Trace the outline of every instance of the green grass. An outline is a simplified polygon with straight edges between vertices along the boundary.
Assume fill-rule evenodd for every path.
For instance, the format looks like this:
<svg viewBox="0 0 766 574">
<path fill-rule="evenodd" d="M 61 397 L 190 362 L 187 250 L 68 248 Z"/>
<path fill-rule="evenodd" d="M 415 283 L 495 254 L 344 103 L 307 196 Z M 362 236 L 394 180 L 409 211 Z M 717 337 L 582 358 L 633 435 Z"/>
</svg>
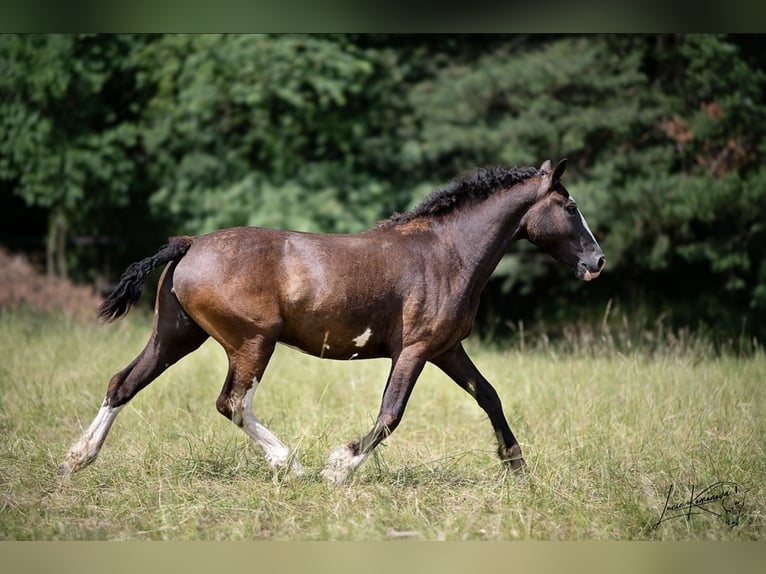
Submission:
<svg viewBox="0 0 766 574">
<path fill-rule="evenodd" d="M 494 456 L 494 438 L 488 421 L 475 402 L 435 368 L 427 367 L 414 390 L 402 424 L 346 485 L 335 487 L 323 483 L 318 475 L 331 448 L 367 433 L 375 418 L 388 367 L 388 361 L 335 362 L 319 360 L 279 347 L 255 398 L 255 414 L 294 450 L 309 474 L 300 482 L 275 474 L 246 436 L 216 412 L 214 403 L 226 373 L 225 353 L 212 341 L 167 371 L 121 412 L 95 464 L 63 482 L 55 470 L 67 448 L 96 414 L 110 376 L 137 355 L 149 334 L 149 322 L 139 315 L 106 327 L 19 312 L 0 313 L 0 539 L 9 540 L 391 540 L 582 540 L 763 540 L 766 505 L 765 407 L 766 356 L 759 350 L 747 357 L 711 355 L 703 344 L 676 344 L 665 352 L 619 352 L 597 338 L 569 354 L 541 345 L 490 350 L 474 342 L 468 346 L 473 359 L 497 389 L 530 468 L 525 477 L 507 476 Z M 735 526 L 710 513 L 669 520 L 652 529 L 661 515 L 669 485 L 675 485 L 671 504 L 720 480 L 740 484 L 741 513 Z M 720 512 L 720 502 L 708 507 Z"/>
</svg>

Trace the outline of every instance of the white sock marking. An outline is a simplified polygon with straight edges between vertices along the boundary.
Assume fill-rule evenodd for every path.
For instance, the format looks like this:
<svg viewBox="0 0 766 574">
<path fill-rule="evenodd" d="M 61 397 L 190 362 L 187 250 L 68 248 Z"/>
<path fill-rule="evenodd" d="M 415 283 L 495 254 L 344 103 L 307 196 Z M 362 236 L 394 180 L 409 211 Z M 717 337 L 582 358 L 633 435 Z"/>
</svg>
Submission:
<svg viewBox="0 0 766 574">
<path fill-rule="evenodd" d="M 124 406 L 114 407 L 109 406 L 104 402 L 89 427 L 78 440 L 70 447 L 60 468 L 62 472 L 67 473 L 75 472 L 95 460 L 106 437 L 116 417 Z"/>
<path fill-rule="evenodd" d="M 242 429 L 256 444 L 262 448 L 269 463 L 276 468 L 284 467 L 290 459 L 290 452 L 287 446 L 255 417 L 252 410 L 252 398 L 259 381 L 254 380 L 252 385 L 245 395 L 239 414 L 242 421 Z M 301 476 L 305 474 L 304 469 L 294 457 L 291 463 L 291 469 L 296 475 Z"/>
<path fill-rule="evenodd" d="M 363 454 L 354 455 L 348 445 L 343 445 L 333 450 L 329 455 L 327 461 L 327 465 L 321 473 L 322 477 L 332 483 L 336 484 L 340 484 L 344 482 L 348 479 L 355 469 L 359 467 L 364 461 L 367 455 Z"/>
</svg>

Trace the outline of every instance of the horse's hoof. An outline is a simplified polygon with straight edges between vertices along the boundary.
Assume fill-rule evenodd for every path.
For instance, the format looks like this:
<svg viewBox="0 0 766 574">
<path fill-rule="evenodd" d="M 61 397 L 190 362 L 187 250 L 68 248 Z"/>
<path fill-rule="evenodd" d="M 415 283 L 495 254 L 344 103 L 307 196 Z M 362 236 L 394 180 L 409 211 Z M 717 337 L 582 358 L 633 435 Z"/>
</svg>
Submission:
<svg viewBox="0 0 766 574">
<path fill-rule="evenodd" d="M 516 474 L 524 474 L 526 471 L 526 463 L 522 455 L 521 448 L 517 443 L 508 448 L 501 446 L 499 449 L 498 453 L 502 461 L 505 462 L 510 470 Z"/>
<path fill-rule="evenodd" d="M 353 445 L 341 445 L 332 451 L 328 457 L 326 467 L 321 472 L 321 476 L 327 481 L 332 484 L 338 485 L 347 481 L 354 471 L 361 463 L 364 459 L 366 455 L 355 454 L 356 450 Z"/>
<path fill-rule="evenodd" d="M 294 458 L 292 458 L 289 464 L 286 468 L 280 466 L 279 470 L 283 470 L 286 477 L 291 480 L 296 480 L 300 481 L 306 479 L 306 472 L 303 466 Z"/>
<path fill-rule="evenodd" d="M 346 482 L 351 473 L 338 469 L 326 468 L 320 472 L 321 477 L 330 484 L 335 485 L 340 485 Z"/>
<path fill-rule="evenodd" d="M 63 461 L 59 464 L 57 469 L 58 475 L 62 477 L 66 477 L 70 476 L 79 470 L 83 466 L 71 453 L 67 453 Z"/>
<path fill-rule="evenodd" d="M 526 473 L 527 469 L 527 464 L 523 458 L 522 457 L 511 459 L 507 461 L 511 469 L 515 474 L 522 475 Z"/>
</svg>

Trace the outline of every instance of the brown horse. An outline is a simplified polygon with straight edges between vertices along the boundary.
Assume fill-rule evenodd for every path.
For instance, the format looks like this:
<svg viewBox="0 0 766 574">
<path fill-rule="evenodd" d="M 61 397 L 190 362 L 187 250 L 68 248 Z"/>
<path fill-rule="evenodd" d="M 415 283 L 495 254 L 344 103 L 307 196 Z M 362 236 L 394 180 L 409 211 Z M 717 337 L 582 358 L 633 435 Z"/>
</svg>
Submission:
<svg viewBox="0 0 766 574">
<path fill-rule="evenodd" d="M 499 445 L 498 454 L 514 471 L 525 466 L 520 447 L 507 422 L 496 391 L 472 363 L 460 342 L 470 333 L 484 285 L 511 243 L 524 237 L 574 271 L 577 277 L 587 281 L 597 277 L 606 263 L 604 255 L 571 196 L 560 182 L 566 163 L 563 159 L 553 170 L 548 160 L 539 168 L 480 168 L 440 189 L 409 213 L 396 215 L 364 233 L 345 235 L 316 234 L 253 228 L 229 228 L 198 237 L 174 237 L 154 255 L 128 267 L 114 291 L 98 310 L 107 322 L 124 315 L 139 298 L 143 281 L 150 271 L 167 263 L 158 285 L 153 330 L 145 348 L 126 368 L 111 377 L 103 404 L 91 425 L 66 454 L 59 472 L 69 475 L 94 461 L 115 418 L 124 405 L 168 367 L 212 337 L 227 351 L 229 370 L 216 405 L 219 412 L 240 427 L 264 451 L 270 465 L 301 475 L 305 472 L 291 451 L 252 414 L 252 397 L 278 341 L 318 357 L 346 360 L 387 357 L 393 360 L 375 425 L 362 439 L 332 450 L 322 476 L 331 482 L 342 483 L 398 425 L 416 380 L 427 362 L 435 364 L 476 400 L 491 420 Z"/>
</svg>

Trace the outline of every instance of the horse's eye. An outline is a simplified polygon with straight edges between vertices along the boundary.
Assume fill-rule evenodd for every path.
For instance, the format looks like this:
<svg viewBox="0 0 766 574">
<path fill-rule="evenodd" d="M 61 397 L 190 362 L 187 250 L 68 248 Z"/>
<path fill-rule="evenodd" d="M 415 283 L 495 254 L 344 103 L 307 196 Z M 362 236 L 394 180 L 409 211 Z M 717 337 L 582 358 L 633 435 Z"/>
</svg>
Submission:
<svg viewBox="0 0 766 574">
<path fill-rule="evenodd" d="M 567 204 L 565 208 L 568 214 L 573 215 L 577 214 L 577 208 L 575 204 Z"/>
</svg>

